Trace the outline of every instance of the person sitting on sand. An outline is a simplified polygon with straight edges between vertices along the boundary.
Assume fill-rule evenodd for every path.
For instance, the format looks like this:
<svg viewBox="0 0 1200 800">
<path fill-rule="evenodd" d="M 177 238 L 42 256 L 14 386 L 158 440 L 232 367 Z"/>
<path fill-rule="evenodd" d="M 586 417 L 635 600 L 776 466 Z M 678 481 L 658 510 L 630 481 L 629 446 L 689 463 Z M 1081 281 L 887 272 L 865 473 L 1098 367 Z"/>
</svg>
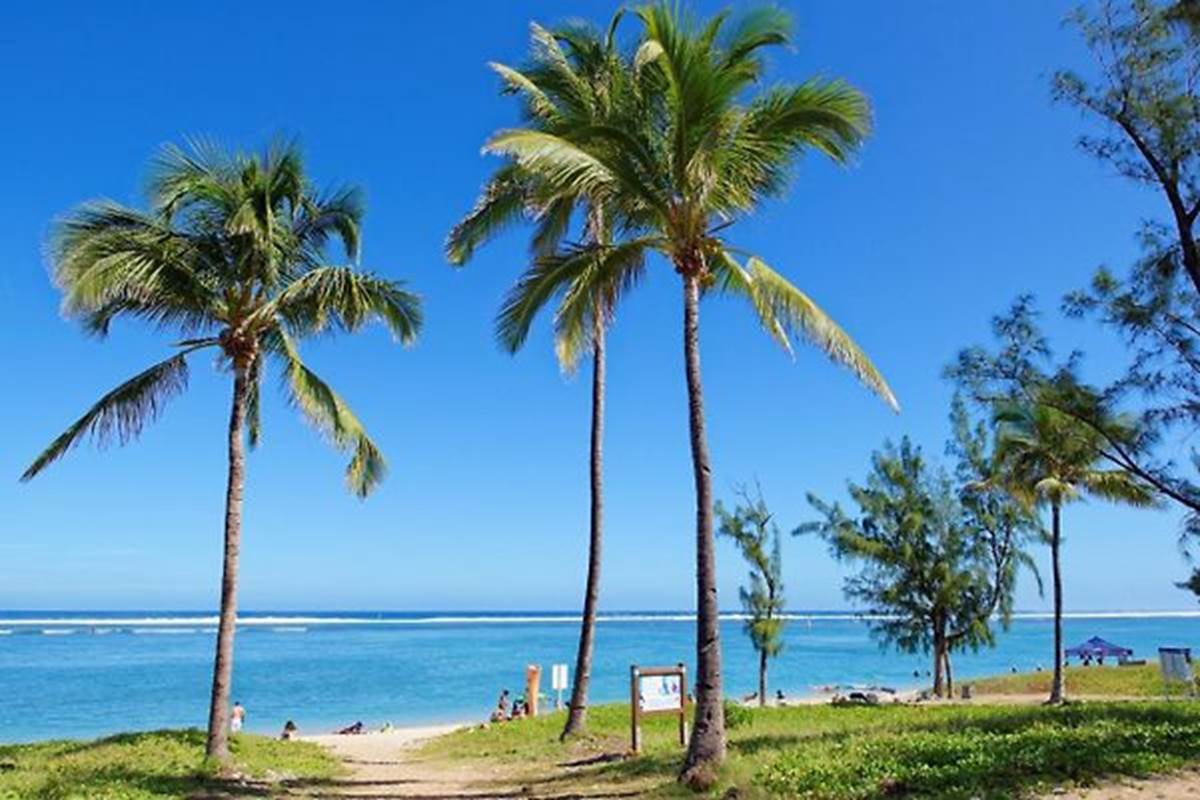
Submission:
<svg viewBox="0 0 1200 800">
<path fill-rule="evenodd" d="M 509 713 L 509 691 L 506 687 L 500 694 L 497 704 L 497 710 L 506 715 Z"/>
<path fill-rule="evenodd" d="M 779 706 L 786 706 L 787 704 L 786 698 L 782 690 L 777 690 L 775 698 L 776 704 Z"/>
<path fill-rule="evenodd" d="M 244 726 L 244 721 L 246 713 L 245 709 L 239 702 L 235 702 L 231 712 L 230 725 L 230 732 L 235 733 L 240 732 Z"/>
<path fill-rule="evenodd" d="M 363 721 L 357 721 L 357 722 L 335 732 L 339 735 L 359 735 L 365 733 L 365 727 Z"/>
<path fill-rule="evenodd" d="M 293 720 L 288 720 L 284 726 L 281 735 L 281 740 L 286 741 L 294 740 L 298 735 L 298 728 Z"/>
<path fill-rule="evenodd" d="M 515 720 L 523 718 L 526 714 L 524 699 L 522 698 L 517 698 L 513 704 L 510 719 Z"/>
</svg>

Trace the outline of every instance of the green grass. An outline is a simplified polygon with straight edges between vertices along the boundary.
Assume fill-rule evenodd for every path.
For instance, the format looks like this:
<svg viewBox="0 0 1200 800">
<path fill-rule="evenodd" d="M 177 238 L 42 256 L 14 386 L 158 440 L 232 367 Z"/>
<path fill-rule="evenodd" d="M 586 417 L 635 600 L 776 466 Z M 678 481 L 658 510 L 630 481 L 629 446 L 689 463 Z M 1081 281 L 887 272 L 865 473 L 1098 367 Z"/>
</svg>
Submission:
<svg viewBox="0 0 1200 800">
<path fill-rule="evenodd" d="M 124 734 L 94 741 L 54 741 L 34 744 L 0 745 L 0 800 L 162 800 L 225 795 L 234 790 L 241 796 L 271 797 L 287 783 L 296 787 L 317 786 L 340 773 L 340 763 L 323 749 L 311 743 L 279 741 L 242 733 L 230 741 L 236 770 L 242 777 L 236 780 L 221 779 L 203 763 L 205 733 L 195 730 Z"/>
<path fill-rule="evenodd" d="M 1164 697 L 1164 688 L 1158 665 L 1154 663 L 1134 666 L 1113 666 L 1068 667 L 1065 671 L 1065 683 L 1068 697 L 1072 694 L 1092 697 L 1107 696 L 1159 698 Z M 959 682 L 972 685 L 977 693 L 1006 695 L 1025 694 L 1039 695 L 1049 693 L 1052 675 L 1049 671 L 998 676 L 979 680 L 964 680 Z M 1172 695 L 1179 695 L 1183 688 L 1182 684 L 1172 684 Z"/>
<path fill-rule="evenodd" d="M 709 796 L 720 797 L 736 786 L 740 796 L 856 800 L 879 797 L 1008 798 L 1047 791 L 1061 785 L 1088 785 L 1107 777 L 1147 775 L 1172 770 L 1200 760 L 1200 703 L 1080 703 L 1066 707 L 953 705 L 857 707 L 809 706 L 749 711 L 729 732 L 729 758 Z M 603 706 L 591 710 L 590 738 L 563 746 L 556 741 L 563 720 L 561 714 L 454 734 L 427 745 L 424 755 L 431 758 L 483 762 L 490 768 L 518 769 L 505 777 L 541 794 L 634 791 L 650 797 L 690 797 L 691 793 L 674 782 L 683 756 L 669 719 L 657 718 L 645 725 L 646 751 L 639 757 L 624 757 L 628 747 L 628 706 Z"/>
</svg>

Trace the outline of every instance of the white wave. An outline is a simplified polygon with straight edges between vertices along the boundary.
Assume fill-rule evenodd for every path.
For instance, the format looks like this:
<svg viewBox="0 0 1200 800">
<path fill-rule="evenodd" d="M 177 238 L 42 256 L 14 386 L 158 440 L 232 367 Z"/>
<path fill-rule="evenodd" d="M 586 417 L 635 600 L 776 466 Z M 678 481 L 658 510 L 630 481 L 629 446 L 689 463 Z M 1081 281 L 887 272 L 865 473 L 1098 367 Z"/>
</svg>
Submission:
<svg viewBox="0 0 1200 800">
<path fill-rule="evenodd" d="M 537 614 L 505 615 L 480 613 L 476 614 L 434 614 L 419 617 L 270 615 L 239 618 L 237 623 L 240 628 L 260 627 L 282 632 L 299 632 L 318 626 L 378 626 L 393 627 L 439 625 L 481 625 L 578 624 L 581 618 L 575 614 Z M 219 620 L 215 615 L 122 618 L 118 617 L 73 618 L 0 618 L 0 624 L 7 629 L 42 628 L 44 633 L 72 632 L 80 627 L 128 627 L 139 633 L 172 629 L 189 633 L 213 633 Z M 1066 619 L 1200 619 L 1200 610 L 1134 611 L 1071 611 L 1064 614 Z M 596 621 L 605 624 L 638 623 L 687 623 L 696 621 L 695 614 L 686 612 L 633 612 L 600 614 Z M 849 612 L 790 612 L 782 615 L 782 619 L 808 622 L 869 621 L 887 619 L 885 615 Z M 1028 611 L 1013 614 L 1015 619 L 1039 620 L 1053 618 L 1049 611 Z M 741 621 L 746 619 L 745 613 L 721 613 L 720 618 L 726 621 Z"/>
<path fill-rule="evenodd" d="M 13 631 L 9 629 L 0 629 L 0 635 L 10 635 L 14 632 Z"/>
<path fill-rule="evenodd" d="M 178 628 L 150 627 L 148 628 L 134 628 L 131 632 L 136 635 L 183 635 L 194 634 L 199 631 L 194 628 Z"/>
<path fill-rule="evenodd" d="M 48 628 L 41 631 L 42 635 L 68 635 L 76 633 L 75 629 L 63 628 Z"/>
</svg>

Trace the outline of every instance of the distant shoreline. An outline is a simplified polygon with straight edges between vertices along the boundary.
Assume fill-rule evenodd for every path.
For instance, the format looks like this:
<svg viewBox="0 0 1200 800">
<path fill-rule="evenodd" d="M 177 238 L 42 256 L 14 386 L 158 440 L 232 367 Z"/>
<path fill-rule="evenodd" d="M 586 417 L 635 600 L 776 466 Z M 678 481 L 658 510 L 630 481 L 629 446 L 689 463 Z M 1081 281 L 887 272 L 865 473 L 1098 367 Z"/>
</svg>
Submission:
<svg viewBox="0 0 1200 800">
<path fill-rule="evenodd" d="M 579 614 L 567 612 L 279 612 L 248 612 L 239 616 L 238 624 L 242 627 L 272 628 L 281 633 L 298 632 L 309 626 L 359 626 L 579 624 Z M 158 632 L 173 628 L 179 633 L 208 632 L 190 629 L 186 626 L 212 627 L 217 624 L 217 616 L 211 613 L 165 612 L 161 614 L 150 612 L 7 612 L 10 616 L 0 616 L 0 633 L 15 629 L 39 628 L 77 628 L 126 629 L 151 628 Z M 1200 609 L 1190 610 L 1139 611 L 1131 610 L 1066 612 L 1065 619 L 1200 619 Z M 608 612 L 597 617 L 599 624 L 643 623 L 651 622 L 678 623 L 694 622 L 695 614 L 688 612 Z M 794 622 L 849 621 L 870 621 L 887 618 L 878 615 L 841 611 L 796 611 L 786 613 L 782 618 Z M 1014 612 L 1013 620 L 1044 620 L 1053 618 L 1049 611 Z M 719 615 L 723 621 L 743 621 L 746 615 L 736 612 L 726 612 Z"/>
</svg>

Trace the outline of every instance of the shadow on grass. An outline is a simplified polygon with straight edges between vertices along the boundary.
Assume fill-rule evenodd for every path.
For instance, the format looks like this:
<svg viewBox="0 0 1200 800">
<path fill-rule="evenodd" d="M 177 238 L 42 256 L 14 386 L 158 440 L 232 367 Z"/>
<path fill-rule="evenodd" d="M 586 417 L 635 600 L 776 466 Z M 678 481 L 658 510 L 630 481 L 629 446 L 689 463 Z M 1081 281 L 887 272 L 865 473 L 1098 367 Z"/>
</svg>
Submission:
<svg viewBox="0 0 1200 800">
<path fill-rule="evenodd" d="M 891 796 L 951 797 L 1010 797 L 1060 782 L 1089 784 L 1110 776 L 1140 776 L 1171 770 L 1200 759 L 1200 708 L 1157 704 L 1084 704 L 1059 708 L 975 708 L 953 707 L 913 709 L 911 713 L 886 714 L 873 725 L 845 728 L 781 748 L 775 760 L 761 764 L 756 779 L 763 788 L 778 796 L 795 796 L 815 792 L 829 798 Z M 759 750 L 772 748 L 771 742 L 755 742 Z"/>
</svg>

